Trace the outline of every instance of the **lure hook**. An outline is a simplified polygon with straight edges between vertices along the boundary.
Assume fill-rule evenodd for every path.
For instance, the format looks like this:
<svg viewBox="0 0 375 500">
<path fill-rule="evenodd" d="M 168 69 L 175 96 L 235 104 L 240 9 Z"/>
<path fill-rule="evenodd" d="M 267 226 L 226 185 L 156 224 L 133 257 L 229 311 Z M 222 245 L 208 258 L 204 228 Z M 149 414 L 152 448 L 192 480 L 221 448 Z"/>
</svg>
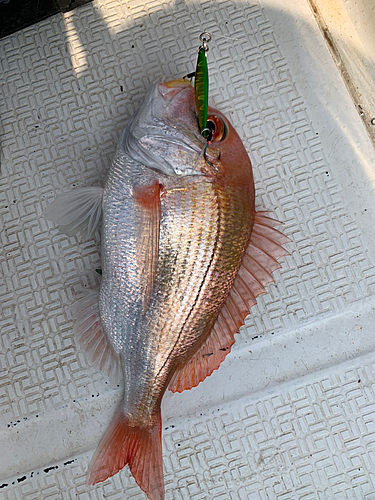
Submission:
<svg viewBox="0 0 375 500">
<path fill-rule="evenodd" d="M 203 148 L 199 155 L 195 165 L 197 165 L 202 157 L 203 155 L 204 160 L 213 168 L 215 168 L 214 164 L 208 159 L 206 155 L 207 149 L 210 143 L 210 140 L 207 139 Z"/>
<path fill-rule="evenodd" d="M 211 141 L 207 140 L 205 145 L 204 148 L 203 152 L 203 156 L 206 162 L 213 168 L 214 168 L 214 164 L 207 158 L 206 154 L 208 145 L 211 143 L 209 142 Z"/>
</svg>

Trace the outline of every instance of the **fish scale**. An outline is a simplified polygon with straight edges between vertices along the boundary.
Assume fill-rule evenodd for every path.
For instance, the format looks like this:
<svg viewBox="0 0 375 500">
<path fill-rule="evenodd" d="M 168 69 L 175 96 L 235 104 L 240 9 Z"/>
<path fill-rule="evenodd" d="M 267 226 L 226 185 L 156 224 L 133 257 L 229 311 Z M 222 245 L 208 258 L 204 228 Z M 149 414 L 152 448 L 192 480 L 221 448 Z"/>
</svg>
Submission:
<svg viewBox="0 0 375 500">
<path fill-rule="evenodd" d="M 197 335 L 203 332 L 185 331 L 184 326 L 189 320 L 201 290 L 203 280 L 212 262 L 217 233 L 216 223 L 218 209 L 214 193 L 207 197 L 207 190 L 213 191 L 212 186 L 206 182 L 195 183 L 187 189 L 179 189 L 190 185 L 184 180 L 175 189 L 170 188 L 162 199 L 162 218 L 160 234 L 159 264 L 157 269 L 154 290 L 147 311 L 130 335 L 140 340 L 137 352 L 127 351 L 122 354 L 126 382 L 124 408 L 129 414 L 128 401 L 135 398 L 142 411 L 136 418 L 148 426 L 171 375 L 171 365 L 176 362 L 176 357 L 184 354 L 195 343 Z M 135 357 L 143 355 L 143 363 L 149 368 L 140 374 L 133 367 Z M 190 236 L 187 245 L 186 236 L 186 227 L 190 228 Z M 147 344 L 147 352 L 143 348 Z M 143 402 L 143 396 L 148 400 Z"/>
<path fill-rule="evenodd" d="M 175 275 L 179 286 L 165 292 L 171 297 L 164 306 L 165 313 L 170 319 L 165 325 L 168 329 L 177 321 L 182 326 L 186 320 L 186 307 L 189 312 L 195 301 L 200 287 L 201 277 L 207 273 L 207 269 L 212 259 L 217 230 L 216 223 L 218 216 L 218 207 L 215 199 L 211 193 L 211 198 L 207 195 L 208 191 L 213 191 L 210 184 L 201 182 L 184 191 L 172 191 L 167 194 L 166 198 L 174 197 L 175 206 L 186 206 L 185 210 L 171 210 L 171 214 L 162 225 L 161 250 L 165 245 L 166 249 L 171 245 L 176 256 Z M 160 270 L 161 274 L 169 271 L 169 264 L 165 270 Z M 163 259 L 161 254 L 161 263 Z"/>
</svg>

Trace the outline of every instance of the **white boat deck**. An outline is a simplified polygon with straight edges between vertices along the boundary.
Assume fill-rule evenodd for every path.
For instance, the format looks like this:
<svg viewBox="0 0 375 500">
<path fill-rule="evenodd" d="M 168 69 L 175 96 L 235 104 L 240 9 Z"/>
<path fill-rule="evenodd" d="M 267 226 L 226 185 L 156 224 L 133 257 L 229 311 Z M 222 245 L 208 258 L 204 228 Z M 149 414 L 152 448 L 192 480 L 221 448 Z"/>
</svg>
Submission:
<svg viewBox="0 0 375 500">
<path fill-rule="evenodd" d="M 356 40 L 351 47 L 349 26 L 334 30 L 335 10 L 320 13 L 334 40 L 333 58 L 308 0 L 193 1 L 101 0 L 45 21 L 0 40 L 0 78 L 4 95 L 0 105 L 1 172 L 0 187 L 0 500 L 146 500 L 127 469 L 96 487 L 87 486 L 85 475 L 90 458 L 112 415 L 121 391 L 87 363 L 73 335 L 69 308 L 85 289 L 97 287 L 100 278 L 94 270 L 100 266 L 100 237 L 84 243 L 61 234 L 40 215 L 56 194 L 80 186 L 99 185 L 104 179 L 121 131 L 145 94 L 147 86 L 159 77 L 176 78 L 194 70 L 200 33 L 206 30 L 214 36 L 208 53 L 211 102 L 228 116 L 240 134 L 252 160 L 257 192 L 257 208 L 269 210 L 284 223 L 283 231 L 292 239 L 281 269 L 246 321 L 229 356 L 217 372 L 191 392 L 165 396 L 162 410 L 166 500 L 375 500 L 375 152 L 370 138 L 375 86 L 363 85 L 360 71 L 352 73 L 348 62 L 345 66 L 350 85 L 341 76 L 337 53 L 353 62 L 354 53 L 371 74 L 372 62 Z"/>
</svg>

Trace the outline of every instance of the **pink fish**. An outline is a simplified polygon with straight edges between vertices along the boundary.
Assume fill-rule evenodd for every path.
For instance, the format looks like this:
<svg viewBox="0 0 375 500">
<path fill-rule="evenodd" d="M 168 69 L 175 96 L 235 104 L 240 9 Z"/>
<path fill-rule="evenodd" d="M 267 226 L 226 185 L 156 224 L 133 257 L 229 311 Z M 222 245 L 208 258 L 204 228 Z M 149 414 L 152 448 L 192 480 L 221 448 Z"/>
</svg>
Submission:
<svg viewBox="0 0 375 500">
<path fill-rule="evenodd" d="M 215 370 L 230 351 L 234 338 L 258 295 L 265 292 L 264 286 L 273 280 L 271 273 L 280 266 L 277 259 L 289 253 L 281 246 L 289 240 L 274 228 L 278 223 L 262 212 L 255 211 L 252 167 L 244 146 L 231 124 L 219 111 L 208 108 L 208 122 L 214 134 L 205 155 L 201 154 L 206 141 L 199 133 L 193 87 L 187 80 L 176 80 L 151 86 L 143 103 L 123 133 L 104 188 L 85 188 L 61 195 L 47 208 L 46 217 L 56 222 L 71 234 L 84 229 L 91 236 L 102 213 L 102 279 L 99 296 L 93 294 L 79 301 L 74 308 L 75 329 L 92 360 L 109 374 L 120 364 L 124 379 L 124 393 L 115 415 L 99 445 L 88 470 L 88 482 L 93 484 L 106 480 L 128 464 L 137 483 L 150 500 L 164 500 L 160 405 L 166 388 L 176 393 L 195 387 Z"/>
</svg>

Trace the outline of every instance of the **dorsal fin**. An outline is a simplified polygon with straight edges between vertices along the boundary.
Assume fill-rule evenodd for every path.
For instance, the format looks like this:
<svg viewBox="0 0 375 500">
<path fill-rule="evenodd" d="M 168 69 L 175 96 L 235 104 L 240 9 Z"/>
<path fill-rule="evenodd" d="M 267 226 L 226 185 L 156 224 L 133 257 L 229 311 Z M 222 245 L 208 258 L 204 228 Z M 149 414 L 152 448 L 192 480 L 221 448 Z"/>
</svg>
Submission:
<svg viewBox="0 0 375 500">
<path fill-rule="evenodd" d="M 168 388 L 173 392 L 181 392 L 196 386 L 218 368 L 229 352 L 234 342 L 234 336 L 242 325 L 251 308 L 256 302 L 256 297 L 265 292 L 264 286 L 272 281 L 272 272 L 281 267 L 277 259 L 289 253 L 281 246 L 291 240 L 274 228 L 279 222 L 268 217 L 266 212 L 256 212 L 254 220 L 254 224 L 250 242 L 231 290 L 209 335 L 199 349 L 186 364 L 176 369 Z"/>
</svg>

